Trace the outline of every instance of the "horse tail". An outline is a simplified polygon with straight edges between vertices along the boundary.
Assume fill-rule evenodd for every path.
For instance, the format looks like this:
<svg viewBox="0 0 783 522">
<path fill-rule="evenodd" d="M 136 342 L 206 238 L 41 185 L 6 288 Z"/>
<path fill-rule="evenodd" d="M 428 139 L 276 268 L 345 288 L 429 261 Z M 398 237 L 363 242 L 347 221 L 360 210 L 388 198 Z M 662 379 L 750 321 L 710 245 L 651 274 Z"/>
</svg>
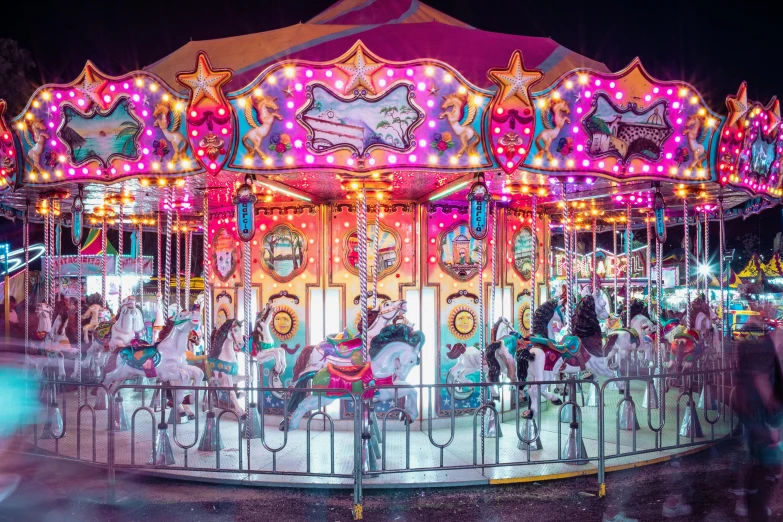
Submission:
<svg viewBox="0 0 783 522">
<path fill-rule="evenodd" d="M 242 143 L 245 147 L 248 153 L 250 153 L 255 148 L 251 145 L 253 144 L 248 144 L 249 140 L 249 137 L 245 135 L 245 136 L 242 137 L 241 141 Z"/>
<path fill-rule="evenodd" d="M 467 149 L 467 153 L 470 155 L 474 155 L 477 154 L 477 148 L 479 141 L 479 137 L 478 135 L 474 135 L 469 141 Z"/>
<path fill-rule="evenodd" d="M 292 392 L 291 398 L 288 404 L 288 412 L 289 414 L 295 411 L 307 395 L 303 389 L 308 387 L 308 384 L 317 373 L 315 370 L 304 374 L 298 379 L 293 387 L 296 391 Z"/>
<path fill-rule="evenodd" d="M 300 374 L 307 368 L 310 358 L 314 349 L 315 349 L 316 345 L 309 345 L 304 348 L 301 352 L 295 363 L 293 371 L 293 379 L 297 381 L 300 377 Z"/>
<path fill-rule="evenodd" d="M 487 345 L 486 352 L 486 362 L 488 369 L 488 376 L 489 382 L 499 382 L 500 370 L 501 370 L 499 361 L 497 359 L 496 354 L 497 350 L 503 348 L 503 344 L 500 340 Z"/>
<path fill-rule="evenodd" d="M 530 362 L 535 361 L 535 355 L 531 352 L 529 348 L 524 348 L 517 350 L 515 358 L 517 367 L 517 373 L 516 378 L 519 383 L 527 380 Z M 524 387 L 520 387 L 520 389 L 524 389 Z"/>
</svg>

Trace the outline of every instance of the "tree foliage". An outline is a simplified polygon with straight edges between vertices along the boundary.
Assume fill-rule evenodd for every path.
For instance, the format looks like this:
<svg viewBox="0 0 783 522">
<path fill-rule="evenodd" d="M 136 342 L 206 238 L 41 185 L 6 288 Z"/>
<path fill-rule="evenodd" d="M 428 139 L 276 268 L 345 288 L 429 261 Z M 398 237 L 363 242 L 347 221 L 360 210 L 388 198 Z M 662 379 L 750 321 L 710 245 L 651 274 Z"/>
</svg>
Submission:
<svg viewBox="0 0 783 522">
<path fill-rule="evenodd" d="M 21 112 L 35 89 L 35 85 L 29 80 L 28 75 L 36 66 L 29 51 L 20 47 L 15 40 L 0 38 L 0 86 L 0 97 L 8 101 L 8 108 L 7 119 Z"/>
</svg>

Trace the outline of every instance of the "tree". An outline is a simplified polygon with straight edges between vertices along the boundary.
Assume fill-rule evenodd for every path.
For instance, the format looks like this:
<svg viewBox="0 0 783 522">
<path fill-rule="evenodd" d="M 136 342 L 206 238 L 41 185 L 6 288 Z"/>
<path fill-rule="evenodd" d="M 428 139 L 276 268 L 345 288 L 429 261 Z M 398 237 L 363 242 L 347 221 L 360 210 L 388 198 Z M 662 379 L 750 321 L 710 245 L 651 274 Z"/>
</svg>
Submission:
<svg viewBox="0 0 783 522">
<path fill-rule="evenodd" d="M 0 97 L 8 101 L 8 112 L 7 117 L 12 117 L 21 112 L 35 89 L 34 85 L 27 76 L 36 66 L 29 51 L 20 47 L 16 41 L 11 39 L 0 39 L 0 87 Z"/>
<path fill-rule="evenodd" d="M 746 259 L 750 259 L 754 254 L 758 252 L 759 247 L 760 243 L 758 235 L 753 234 L 746 234 L 740 237 L 743 247 L 743 255 Z"/>
</svg>

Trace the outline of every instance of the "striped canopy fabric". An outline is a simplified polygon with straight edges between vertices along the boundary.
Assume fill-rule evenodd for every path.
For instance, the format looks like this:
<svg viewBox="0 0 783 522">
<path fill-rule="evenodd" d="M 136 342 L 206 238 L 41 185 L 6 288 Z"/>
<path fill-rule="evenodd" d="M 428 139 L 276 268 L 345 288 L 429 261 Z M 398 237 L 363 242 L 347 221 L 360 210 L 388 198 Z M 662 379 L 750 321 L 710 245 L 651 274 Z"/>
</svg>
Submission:
<svg viewBox="0 0 783 522">
<path fill-rule="evenodd" d="M 192 41 L 145 69 L 159 76 L 173 87 L 181 88 L 175 80 L 175 73 L 192 69 L 199 51 L 206 51 L 214 67 L 232 69 L 235 75 L 227 87 L 228 91 L 238 90 L 248 84 L 265 68 L 275 62 L 292 59 L 320 62 L 332 60 L 342 55 L 359 39 L 372 51 L 385 60 L 404 61 L 420 59 L 435 59 L 451 65 L 477 87 L 494 88 L 486 75 L 490 68 L 506 65 L 514 49 L 520 49 L 526 68 L 540 69 L 545 77 L 535 86 L 536 90 L 544 89 L 569 70 L 582 67 L 608 72 L 606 66 L 572 51 L 547 38 L 511 35 L 478 30 L 416 0 L 341 0 L 306 23 L 269 31 L 213 40 Z"/>
</svg>

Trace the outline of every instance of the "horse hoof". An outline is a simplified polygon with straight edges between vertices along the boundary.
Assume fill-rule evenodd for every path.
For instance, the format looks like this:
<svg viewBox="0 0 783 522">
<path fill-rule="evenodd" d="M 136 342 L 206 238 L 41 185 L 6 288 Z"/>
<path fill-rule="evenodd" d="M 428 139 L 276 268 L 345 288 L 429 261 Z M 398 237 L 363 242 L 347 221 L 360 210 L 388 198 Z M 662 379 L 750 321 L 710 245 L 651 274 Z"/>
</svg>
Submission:
<svg viewBox="0 0 783 522">
<path fill-rule="evenodd" d="M 288 427 L 287 425 L 287 421 L 286 420 L 282 420 L 279 426 L 279 431 L 286 431 Z"/>
<path fill-rule="evenodd" d="M 188 412 L 187 417 L 190 420 L 194 420 L 195 418 L 195 414 L 193 413 L 189 413 Z"/>
<path fill-rule="evenodd" d="M 521 417 L 524 419 L 532 419 L 533 417 L 533 411 L 528 409 L 522 412 Z"/>
<path fill-rule="evenodd" d="M 555 399 L 551 400 L 551 402 L 553 405 L 558 406 L 562 405 L 564 403 L 559 399 Z"/>
<path fill-rule="evenodd" d="M 584 379 L 582 380 L 594 380 L 594 375 L 590 372 L 585 372 L 582 378 Z"/>
</svg>

